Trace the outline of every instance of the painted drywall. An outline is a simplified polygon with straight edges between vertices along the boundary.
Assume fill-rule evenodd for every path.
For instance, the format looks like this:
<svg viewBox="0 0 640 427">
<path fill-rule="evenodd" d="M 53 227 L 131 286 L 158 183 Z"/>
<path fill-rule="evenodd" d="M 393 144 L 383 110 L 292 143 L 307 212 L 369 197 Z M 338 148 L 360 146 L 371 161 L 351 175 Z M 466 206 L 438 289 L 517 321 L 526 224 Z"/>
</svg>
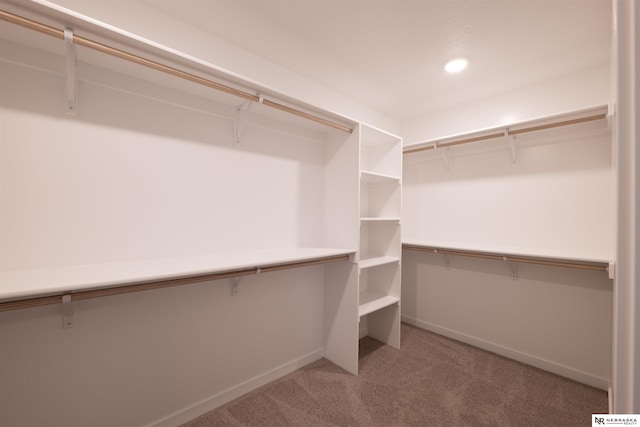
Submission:
<svg viewBox="0 0 640 427">
<path fill-rule="evenodd" d="M 111 262 L 274 247 L 321 246 L 324 240 L 325 149 L 321 132 L 252 115 L 239 144 L 233 140 L 233 107 L 79 62 L 78 115 L 64 114 L 64 58 L 3 40 L 0 59 L 1 246 L 3 270 Z M 63 330 L 60 305 L 0 313 L 0 426 L 106 426 L 175 425 L 271 379 L 323 356 L 324 267 L 318 266 L 258 275 L 240 280 L 239 295 L 231 296 L 231 282 L 225 280 L 73 303 L 77 319 L 73 328 Z"/>
<path fill-rule="evenodd" d="M 514 165 L 509 141 L 500 139 L 449 148 L 450 171 L 439 152 L 405 155 L 403 182 L 403 240 L 487 251 L 590 259 L 615 260 L 616 184 L 609 121 L 596 122 L 517 136 L 515 140 L 517 156 Z M 448 269 L 444 256 L 403 251 L 403 320 L 595 386 L 606 389 L 611 375 L 611 327 L 613 282 L 603 272 L 585 272 L 550 267 L 518 265 L 518 280 L 511 280 L 511 266 L 503 262 L 450 257 Z M 522 120 L 598 105 L 607 105 L 609 101 L 609 74 L 604 68 L 587 70 L 582 74 L 548 82 L 435 114 L 405 124 L 408 143 L 500 125 L 507 112 Z"/>
<path fill-rule="evenodd" d="M 231 283 L 225 280 L 85 301 L 75 303 L 76 321 L 74 328 L 63 329 L 60 305 L 0 313 L 0 425 L 20 427 L 25 426 L 131 426 L 154 425 L 168 417 L 170 422 L 162 425 L 177 425 L 286 372 L 302 366 L 322 357 L 322 334 L 323 266 L 265 274 L 241 279 L 238 296 L 231 296 Z"/>
<path fill-rule="evenodd" d="M 613 260 L 615 243 L 615 177 L 612 169 L 611 140 L 607 120 L 562 129 L 520 135 L 515 139 L 517 158 L 513 165 L 509 143 L 501 139 L 449 148 L 450 170 L 446 171 L 446 164 L 439 153 L 434 151 L 405 155 L 403 239 L 419 240 L 466 248 L 591 259 Z"/>
<path fill-rule="evenodd" d="M 565 268 L 521 264 L 517 266 L 517 280 L 513 280 L 511 267 L 508 263 L 453 256 L 446 260 L 443 255 L 405 250 L 403 256 L 402 320 L 409 323 L 584 383 L 606 390 L 609 384 L 611 370 L 612 282 L 605 273 L 575 270 Z"/>
<path fill-rule="evenodd" d="M 2 193 L 3 269 L 17 269 L 184 256 L 222 251 L 303 246 L 321 246 L 323 238 L 324 151 L 315 132 L 294 136 L 286 126 L 274 129 L 249 123 L 239 145 L 233 141 L 233 108 L 193 97 L 80 64 L 78 116 L 67 116 L 63 109 L 64 76 L 3 62 Z M 38 53 L 38 66 L 44 65 L 45 53 Z M 7 44 L 4 52 L 9 55 L 13 45 Z"/>
<path fill-rule="evenodd" d="M 429 115 L 404 121 L 401 126 L 405 145 L 461 133 L 470 132 L 480 129 L 496 127 L 601 105 L 608 105 L 611 100 L 610 75 L 610 64 L 606 63 L 574 73 L 510 91 L 496 94 L 476 101 L 437 111 Z"/>
</svg>

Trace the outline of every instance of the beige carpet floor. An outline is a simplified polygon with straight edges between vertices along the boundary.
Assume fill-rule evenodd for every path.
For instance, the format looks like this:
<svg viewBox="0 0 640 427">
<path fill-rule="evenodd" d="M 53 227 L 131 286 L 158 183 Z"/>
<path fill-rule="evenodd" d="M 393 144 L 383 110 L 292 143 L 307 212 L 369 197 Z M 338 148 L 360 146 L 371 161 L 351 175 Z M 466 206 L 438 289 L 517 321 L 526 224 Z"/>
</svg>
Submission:
<svg viewBox="0 0 640 427">
<path fill-rule="evenodd" d="M 591 426 L 591 413 L 606 413 L 608 409 L 607 393 L 412 326 L 402 324 L 400 351 L 367 337 L 360 341 L 360 363 L 359 376 L 351 375 L 325 359 L 320 360 L 270 383 L 183 425 L 183 427 L 224 426 L 521 426 Z"/>
</svg>

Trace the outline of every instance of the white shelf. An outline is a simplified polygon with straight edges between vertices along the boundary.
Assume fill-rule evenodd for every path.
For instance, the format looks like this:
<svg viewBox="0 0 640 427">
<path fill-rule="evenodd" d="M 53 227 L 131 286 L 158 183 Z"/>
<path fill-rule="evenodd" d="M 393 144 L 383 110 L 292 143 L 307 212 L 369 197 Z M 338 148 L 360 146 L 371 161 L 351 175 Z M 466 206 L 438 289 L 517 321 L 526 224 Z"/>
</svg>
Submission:
<svg viewBox="0 0 640 427">
<path fill-rule="evenodd" d="M 451 243 L 435 241 L 430 241 L 425 239 L 411 238 L 402 238 L 402 244 L 405 245 L 428 247 L 457 251 L 468 251 L 490 253 L 495 253 L 514 256 L 551 259 L 581 262 L 606 263 L 612 262 L 615 257 L 611 255 L 589 251 L 573 252 L 552 250 L 548 250 L 537 248 L 513 247 L 505 247 L 458 243 Z"/>
<path fill-rule="evenodd" d="M 396 257 L 386 256 L 381 256 L 377 257 L 365 257 L 360 260 L 359 265 L 360 269 L 364 269 L 382 265 L 394 263 L 399 262 L 400 258 Z"/>
<path fill-rule="evenodd" d="M 369 222 L 382 221 L 394 222 L 399 222 L 401 218 L 397 217 L 363 217 L 362 216 L 361 221 Z"/>
<path fill-rule="evenodd" d="M 602 105 L 558 114 L 550 116 L 541 117 L 515 123 L 490 127 L 467 132 L 443 136 L 413 143 L 405 144 L 402 151 L 409 151 L 413 149 L 420 148 L 438 143 L 444 144 L 464 139 L 476 137 L 481 137 L 498 133 L 503 134 L 506 129 L 513 132 L 525 128 L 533 126 L 541 126 L 584 118 L 593 115 L 603 114 L 607 116 L 611 115 L 608 105 Z"/>
<path fill-rule="evenodd" d="M 116 287 L 129 284 L 234 271 L 252 268 L 264 268 L 293 263 L 316 260 L 355 253 L 355 249 L 315 248 L 289 248 L 281 249 L 227 253 L 218 253 L 179 258 L 147 260 L 143 261 L 72 266 L 43 269 L 0 271 L 0 300 L 24 298 L 90 289 Z"/>
<path fill-rule="evenodd" d="M 398 303 L 400 299 L 396 297 L 380 294 L 368 292 L 361 292 L 359 298 L 360 298 L 358 312 L 360 317 L 361 317 L 384 308 Z"/>
<path fill-rule="evenodd" d="M 372 184 L 376 184 L 399 183 L 401 178 L 396 176 L 379 173 L 375 172 L 361 170 L 361 179 L 363 183 Z"/>
</svg>

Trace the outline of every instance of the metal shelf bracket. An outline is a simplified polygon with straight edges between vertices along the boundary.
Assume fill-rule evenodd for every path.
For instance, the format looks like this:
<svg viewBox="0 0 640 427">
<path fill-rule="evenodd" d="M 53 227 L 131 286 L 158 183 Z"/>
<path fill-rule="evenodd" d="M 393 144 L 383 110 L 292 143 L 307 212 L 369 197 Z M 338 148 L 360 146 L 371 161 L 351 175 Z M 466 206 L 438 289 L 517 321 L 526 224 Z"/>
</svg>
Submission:
<svg viewBox="0 0 640 427">
<path fill-rule="evenodd" d="M 249 100 L 245 100 L 236 107 L 237 116 L 234 122 L 234 143 L 239 144 L 242 135 L 245 129 L 249 115 L 249 111 L 253 103 Z M 262 104 L 264 100 L 263 95 L 258 95 L 259 99 L 257 104 Z"/>
<path fill-rule="evenodd" d="M 71 299 L 71 294 L 64 294 L 62 297 L 62 306 L 63 324 L 63 328 L 66 329 L 73 327 L 75 322 L 75 313 L 73 303 Z"/>
<path fill-rule="evenodd" d="M 446 170 L 448 173 L 450 170 L 451 166 L 451 162 L 449 154 L 449 149 L 448 147 L 440 148 L 438 142 L 436 142 L 434 146 L 435 150 L 436 150 L 441 153 L 443 159 L 445 164 Z"/>
<path fill-rule="evenodd" d="M 77 90 L 76 67 L 76 46 L 74 43 L 74 35 L 72 30 L 68 28 L 64 28 L 64 39 L 66 43 L 67 61 L 66 90 L 66 113 L 72 115 L 77 115 Z"/>
<path fill-rule="evenodd" d="M 231 296 L 237 296 L 239 291 L 239 285 L 241 278 L 240 276 L 231 278 L 232 284 Z"/>
<path fill-rule="evenodd" d="M 447 270 L 451 270 L 450 259 L 449 255 L 445 252 L 446 253 L 442 253 L 444 259 L 445 267 Z M 434 254 L 438 254 L 439 253 L 438 249 L 435 249 L 433 250 Z"/>
<path fill-rule="evenodd" d="M 245 129 L 247 122 L 249 111 L 252 104 L 250 100 L 245 100 L 236 107 L 237 114 L 236 118 L 234 122 L 234 143 L 239 144 L 242 135 Z"/>
<path fill-rule="evenodd" d="M 510 144 L 511 154 L 512 163 L 514 166 L 517 162 L 517 147 L 515 143 L 515 137 L 514 135 L 510 135 L 509 132 L 508 127 L 504 132 L 505 137 L 507 138 Z"/>
</svg>

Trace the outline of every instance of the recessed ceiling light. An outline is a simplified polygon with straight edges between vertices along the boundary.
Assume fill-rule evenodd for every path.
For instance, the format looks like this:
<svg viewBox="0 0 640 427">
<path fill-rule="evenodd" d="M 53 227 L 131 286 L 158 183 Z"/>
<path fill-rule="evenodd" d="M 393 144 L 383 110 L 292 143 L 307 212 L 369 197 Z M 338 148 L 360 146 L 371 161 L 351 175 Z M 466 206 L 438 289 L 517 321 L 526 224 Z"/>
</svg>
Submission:
<svg viewBox="0 0 640 427">
<path fill-rule="evenodd" d="M 467 59 L 459 58 L 449 61 L 445 66 L 445 70 L 449 73 L 455 73 L 459 72 L 463 70 L 467 67 L 468 63 Z"/>
</svg>

